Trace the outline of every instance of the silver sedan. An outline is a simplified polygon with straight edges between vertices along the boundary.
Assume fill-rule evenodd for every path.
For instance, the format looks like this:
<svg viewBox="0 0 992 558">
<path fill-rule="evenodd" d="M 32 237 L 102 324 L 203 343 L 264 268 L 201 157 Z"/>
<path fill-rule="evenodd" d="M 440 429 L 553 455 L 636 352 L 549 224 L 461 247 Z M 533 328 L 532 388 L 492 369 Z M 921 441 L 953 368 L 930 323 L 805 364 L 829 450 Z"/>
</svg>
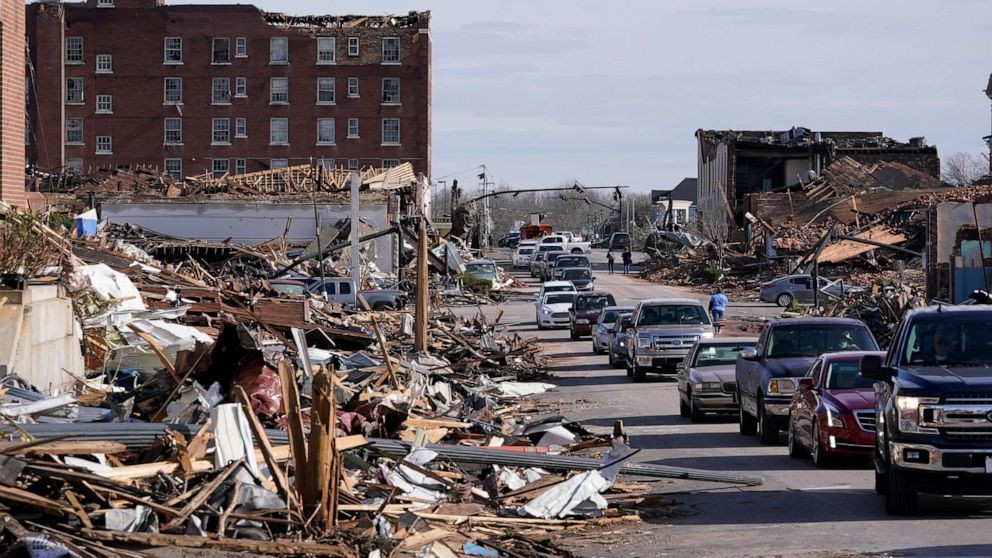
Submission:
<svg viewBox="0 0 992 558">
<path fill-rule="evenodd" d="M 738 354 L 742 349 L 755 346 L 757 339 L 749 337 L 719 337 L 699 341 L 681 363 L 676 366 L 679 397 L 680 416 L 689 418 L 694 422 L 702 421 L 706 412 L 728 413 L 736 412 L 738 408 L 735 369 Z"/>
<path fill-rule="evenodd" d="M 612 329 L 620 317 L 624 314 L 628 314 L 632 312 L 633 306 L 609 306 L 603 308 L 598 320 L 592 329 L 592 349 L 594 354 L 601 354 L 610 350 L 610 344 L 613 332 Z"/>
</svg>

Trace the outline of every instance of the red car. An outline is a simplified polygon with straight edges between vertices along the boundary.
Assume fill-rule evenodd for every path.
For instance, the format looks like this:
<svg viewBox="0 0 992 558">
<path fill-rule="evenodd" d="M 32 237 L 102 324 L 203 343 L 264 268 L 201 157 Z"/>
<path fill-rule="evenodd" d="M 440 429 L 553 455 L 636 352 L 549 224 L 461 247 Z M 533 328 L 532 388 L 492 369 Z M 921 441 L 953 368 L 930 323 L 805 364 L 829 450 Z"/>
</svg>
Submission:
<svg viewBox="0 0 992 558">
<path fill-rule="evenodd" d="M 884 352 L 859 351 L 822 354 L 814 363 L 806 374 L 798 380 L 798 388 L 794 394 L 790 405 L 788 427 L 788 447 L 790 457 L 798 458 L 811 455 L 816 466 L 824 467 L 836 458 L 862 458 L 871 456 L 875 443 L 875 399 L 873 381 L 859 376 L 858 369 L 862 355 L 884 355 Z"/>
</svg>

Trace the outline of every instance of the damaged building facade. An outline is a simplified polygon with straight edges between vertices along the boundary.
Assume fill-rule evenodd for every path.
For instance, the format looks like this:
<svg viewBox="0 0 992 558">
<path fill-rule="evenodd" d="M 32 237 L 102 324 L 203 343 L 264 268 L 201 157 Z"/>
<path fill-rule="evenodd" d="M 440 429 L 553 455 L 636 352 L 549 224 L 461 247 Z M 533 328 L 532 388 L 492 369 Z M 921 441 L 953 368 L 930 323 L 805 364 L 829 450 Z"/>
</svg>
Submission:
<svg viewBox="0 0 992 558">
<path fill-rule="evenodd" d="M 80 170 L 138 164 L 162 169 L 175 179 L 208 173 L 218 177 L 321 161 L 327 168 L 389 168 L 409 161 L 419 175 L 430 176 L 431 101 L 431 42 L 429 12 L 413 12 L 404 16 L 292 16 L 265 12 L 251 5 L 167 5 L 160 0 L 88 0 L 84 3 L 41 2 L 28 5 L 26 19 L 30 58 L 28 66 L 28 162 L 43 171 Z"/>
<path fill-rule="evenodd" d="M 744 217 L 751 209 L 753 195 L 801 189 L 803 185 L 817 180 L 831 163 L 845 156 L 859 164 L 894 163 L 935 179 L 939 177 L 940 163 L 936 147 L 928 145 L 923 137 L 912 138 L 906 144 L 884 136 L 883 132 L 815 132 L 801 126 L 784 131 L 697 130 L 698 154 L 698 203 L 700 214 L 727 224 L 730 238 L 739 240 L 747 238 L 748 220 Z"/>
</svg>

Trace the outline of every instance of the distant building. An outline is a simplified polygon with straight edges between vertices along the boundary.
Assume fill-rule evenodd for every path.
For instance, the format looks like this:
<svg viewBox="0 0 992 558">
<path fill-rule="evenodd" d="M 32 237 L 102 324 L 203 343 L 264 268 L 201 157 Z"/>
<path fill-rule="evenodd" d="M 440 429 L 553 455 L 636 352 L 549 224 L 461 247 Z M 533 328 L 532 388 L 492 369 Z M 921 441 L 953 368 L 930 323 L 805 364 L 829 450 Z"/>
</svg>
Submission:
<svg viewBox="0 0 992 558">
<path fill-rule="evenodd" d="M 676 187 L 670 190 L 652 190 L 651 199 L 653 210 L 652 219 L 655 223 L 663 224 L 668 207 L 668 200 L 672 199 L 672 217 L 674 223 L 683 226 L 693 221 L 696 217 L 697 187 L 697 179 L 686 177 Z"/>
<path fill-rule="evenodd" d="M 209 172 L 217 176 L 291 166 L 312 161 L 345 168 L 390 167 L 409 161 L 417 173 L 430 176 L 431 138 L 431 43 L 429 11 L 400 16 L 292 16 L 265 12 L 251 5 L 165 5 L 164 0 L 88 0 L 84 3 L 41 2 L 27 5 L 27 34 L 30 52 L 28 109 L 29 127 L 28 161 L 45 171 L 141 164 L 163 169 L 176 178 Z M 13 3 L 3 2 L 5 16 Z"/>
<path fill-rule="evenodd" d="M 25 54 L 24 43 L 25 21 L 24 17 L 25 9 L 24 2 L 16 1 L 0 2 L 0 137 L 2 141 L 0 148 L 0 199 L 12 205 L 23 207 L 27 205 L 25 190 L 25 144 L 24 140 L 25 126 L 25 90 L 24 67 Z"/>
</svg>

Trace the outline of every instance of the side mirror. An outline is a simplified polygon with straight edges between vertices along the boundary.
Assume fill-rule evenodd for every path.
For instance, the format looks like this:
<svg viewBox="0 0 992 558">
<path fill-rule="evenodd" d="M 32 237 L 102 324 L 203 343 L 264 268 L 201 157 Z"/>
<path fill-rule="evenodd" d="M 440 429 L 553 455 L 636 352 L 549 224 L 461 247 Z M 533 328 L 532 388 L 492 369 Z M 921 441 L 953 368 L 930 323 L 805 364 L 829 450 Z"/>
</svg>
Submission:
<svg viewBox="0 0 992 558">
<path fill-rule="evenodd" d="M 882 357 L 878 355 L 866 355 L 861 358 L 859 365 L 859 371 L 860 375 L 866 378 L 878 381 L 891 381 L 895 371 L 891 368 L 882 366 Z"/>
<path fill-rule="evenodd" d="M 759 360 L 759 358 L 756 349 L 752 347 L 742 349 L 739 353 L 740 357 L 746 360 L 751 361 L 755 361 Z"/>
<path fill-rule="evenodd" d="M 808 390 L 813 388 L 814 384 L 813 378 L 809 377 L 803 377 L 798 380 L 798 388 Z"/>
</svg>

